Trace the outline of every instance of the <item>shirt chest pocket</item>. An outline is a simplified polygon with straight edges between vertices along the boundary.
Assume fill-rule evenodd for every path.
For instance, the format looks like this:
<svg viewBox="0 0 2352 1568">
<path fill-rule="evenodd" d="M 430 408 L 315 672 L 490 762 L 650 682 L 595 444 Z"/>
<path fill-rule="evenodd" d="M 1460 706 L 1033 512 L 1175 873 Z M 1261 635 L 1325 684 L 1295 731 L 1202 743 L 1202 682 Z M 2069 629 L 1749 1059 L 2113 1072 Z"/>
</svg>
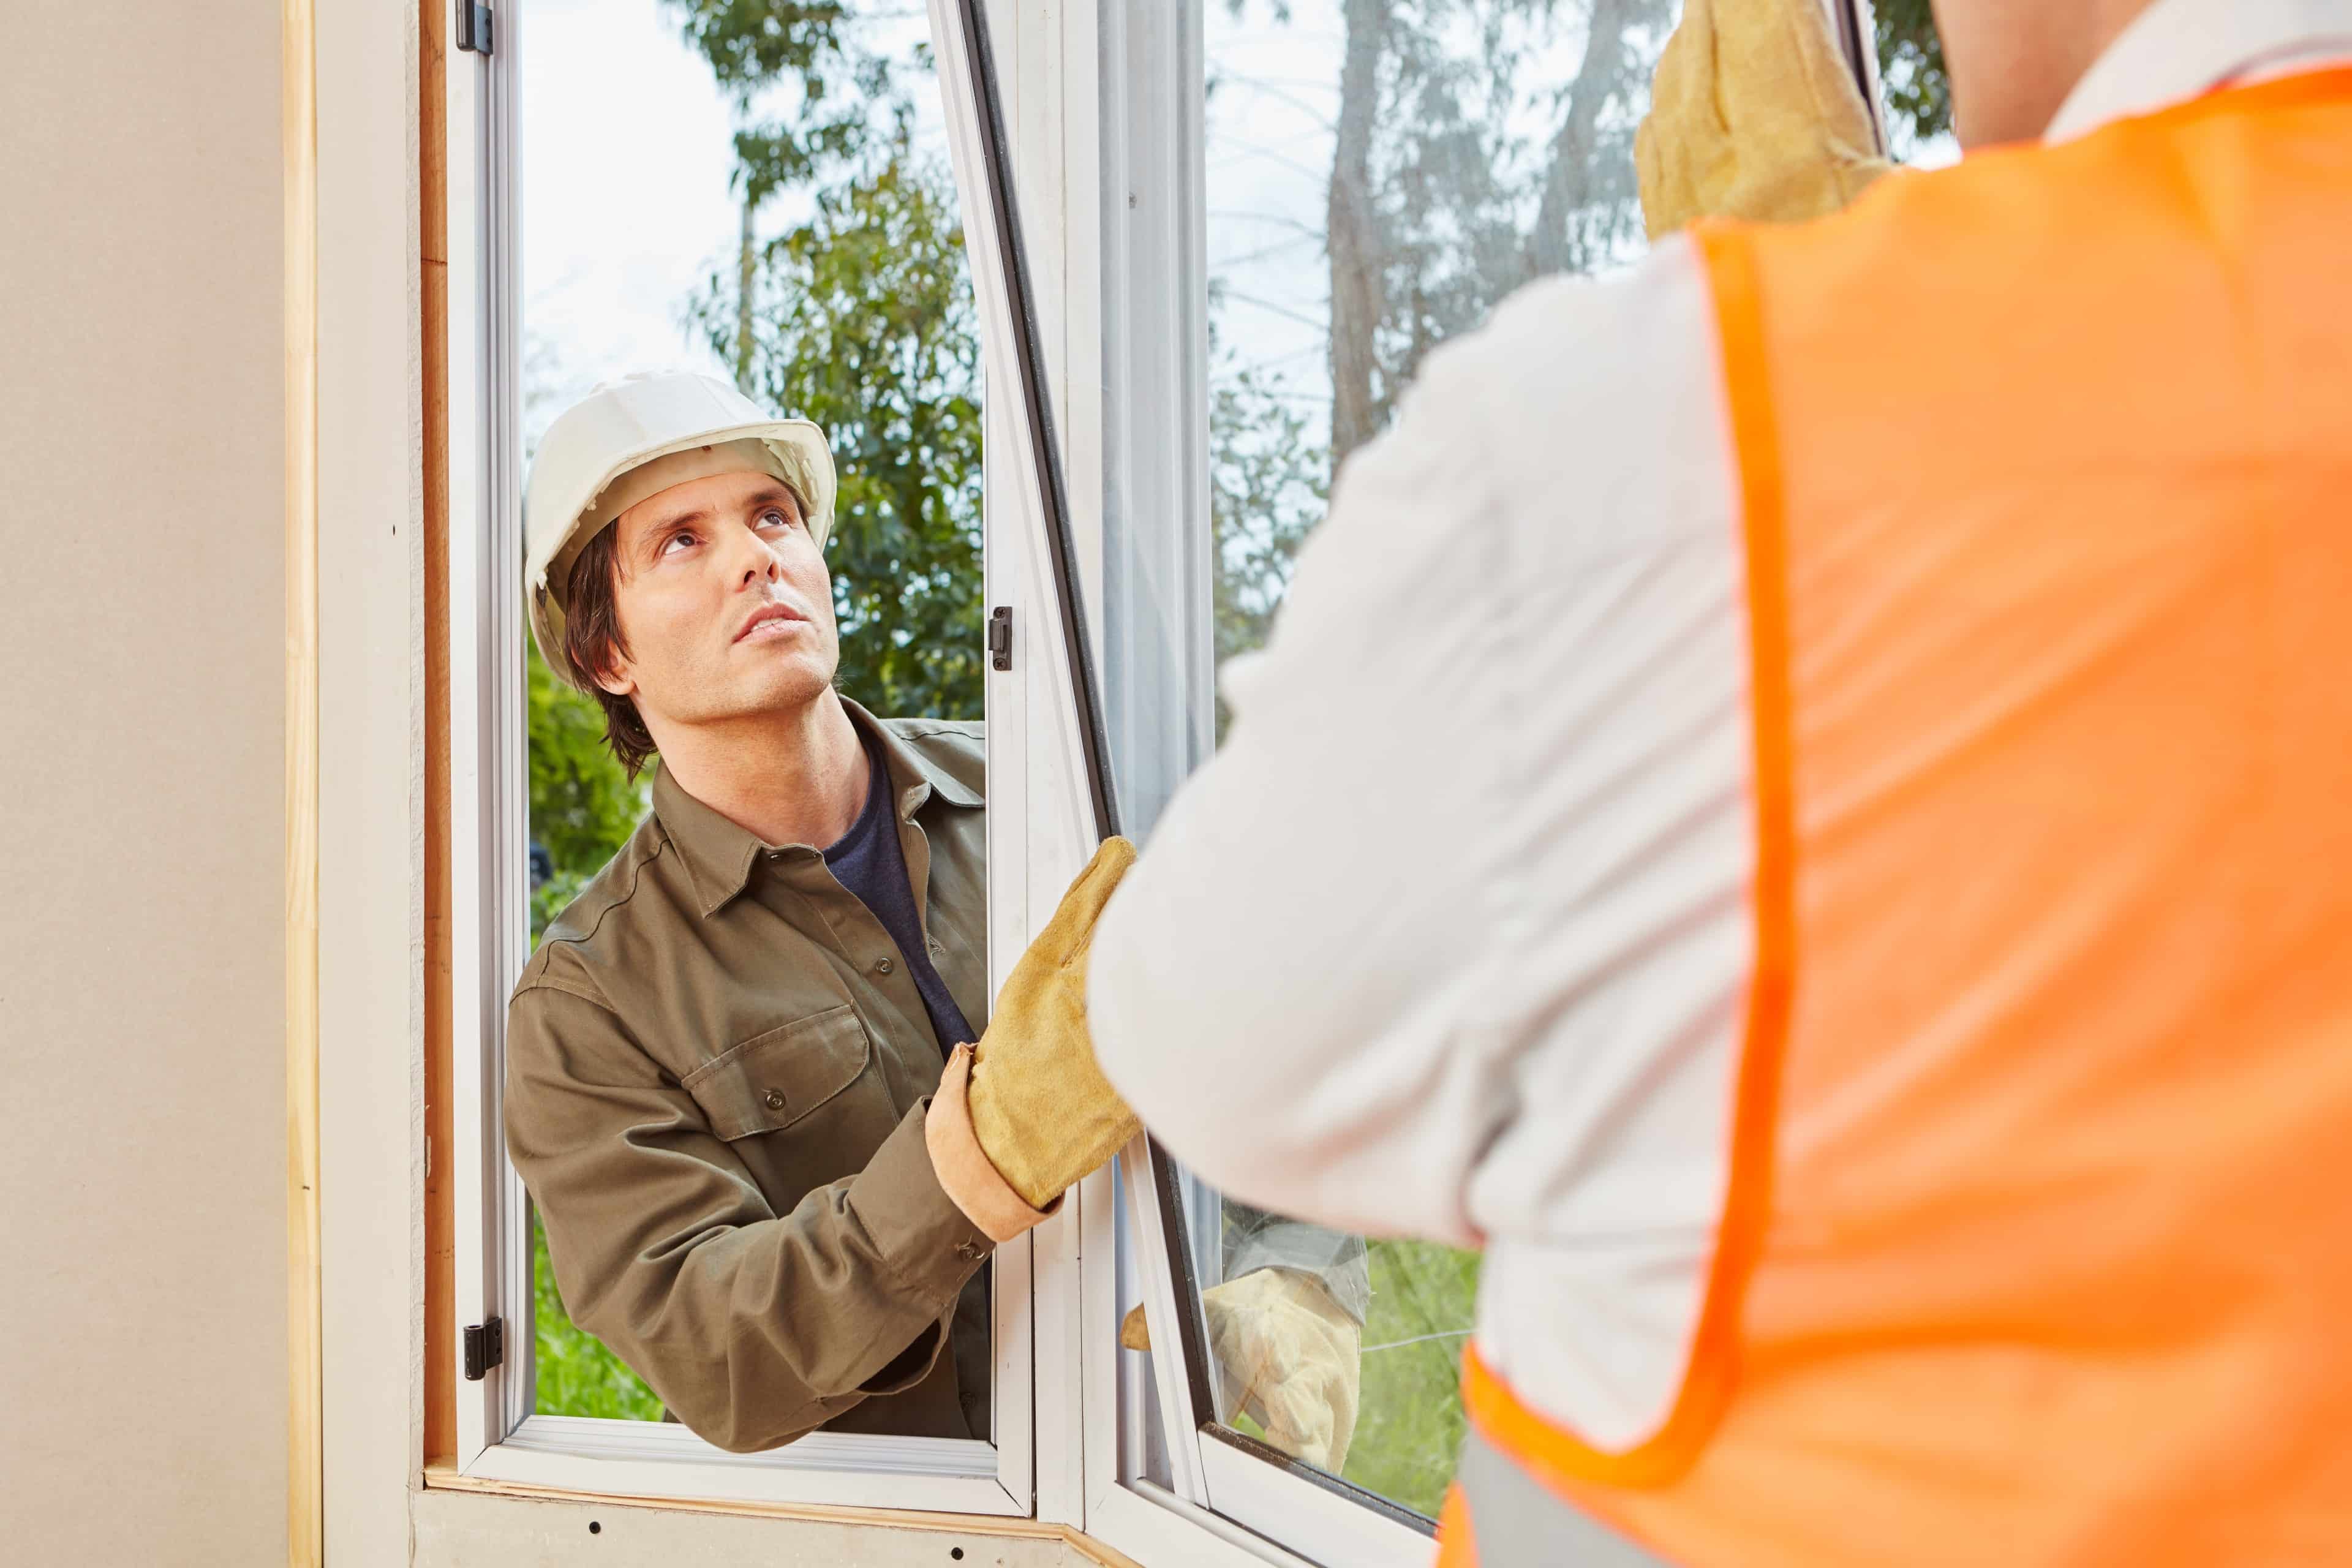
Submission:
<svg viewBox="0 0 2352 1568">
<path fill-rule="evenodd" d="M 877 1147 L 892 1122 L 890 1101 L 877 1072 L 869 1072 L 873 1047 L 853 1006 L 845 1005 L 772 1029 L 733 1047 L 679 1080 L 701 1109 L 717 1136 L 730 1142 L 761 1134 L 791 1131 L 827 1144 L 861 1142 L 869 1137 Z M 859 1162 L 869 1151 L 843 1150 Z"/>
</svg>

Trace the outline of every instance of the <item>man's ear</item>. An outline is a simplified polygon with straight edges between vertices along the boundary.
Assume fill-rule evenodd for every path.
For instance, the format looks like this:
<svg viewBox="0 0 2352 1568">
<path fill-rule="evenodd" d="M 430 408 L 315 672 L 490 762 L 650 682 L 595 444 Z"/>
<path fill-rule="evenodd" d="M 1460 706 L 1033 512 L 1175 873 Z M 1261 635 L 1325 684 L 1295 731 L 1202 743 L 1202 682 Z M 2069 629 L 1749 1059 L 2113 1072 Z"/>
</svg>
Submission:
<svg viewBox="0 0 2352 1568">
<path fill-rule="evenodd" d="M 607 646 L 604 658 L 601 659 L 593 673 L 593 679 L 601 689 L 615 697 L 633 698 L 637 688 L 628 667 L 629 661 Z"/>
</svg>

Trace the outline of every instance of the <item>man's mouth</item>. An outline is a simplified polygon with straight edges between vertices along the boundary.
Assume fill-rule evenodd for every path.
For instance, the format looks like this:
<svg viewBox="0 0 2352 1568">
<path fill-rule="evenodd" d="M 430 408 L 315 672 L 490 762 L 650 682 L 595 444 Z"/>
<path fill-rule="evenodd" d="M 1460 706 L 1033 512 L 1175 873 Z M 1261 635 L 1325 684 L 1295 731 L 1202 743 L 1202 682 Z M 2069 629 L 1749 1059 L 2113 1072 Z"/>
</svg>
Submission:
<svg viewBox="0 0 2352 1568">
<path fill-rule="evenodd" d="M 771 639 L 790 635 L 794 629 L 808 624 L 805 617 L 782 603 L 771 603 L 756 611 L 749 617 L 733 640 L 737 642 Z"/>
</svg>

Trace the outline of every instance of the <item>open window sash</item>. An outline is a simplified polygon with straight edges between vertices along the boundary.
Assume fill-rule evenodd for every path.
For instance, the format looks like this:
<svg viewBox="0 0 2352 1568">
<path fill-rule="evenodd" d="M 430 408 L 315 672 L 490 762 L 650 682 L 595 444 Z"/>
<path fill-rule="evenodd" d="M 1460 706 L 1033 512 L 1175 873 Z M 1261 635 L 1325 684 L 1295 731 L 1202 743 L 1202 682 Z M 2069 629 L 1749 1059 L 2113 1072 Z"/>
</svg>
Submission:
<svg viewBox="0 0 2352 1568">
<path fill-rule="evenodd" d="M 1143 649 L 1113 626 L 1095 680 L 1080 648 L 1068 658 L 1070 765 L 1107 775 L 1102 735 L 1113 736 L 1128 811 L 1142 825 L 1213 745 L 1213 656 L 1209 646 L 1208 365 L 1203 0 L 1139 8 L 1102 0 L 1100 18 L 1102 188 L 1105 515 L 1072 517 L 1052 489 L 1050 434 L 1040 441 L 1039 518 L 1025 534 L 1057 585 L 1077 581 L 1086 546 L 1108 551 L 1102 531 L 1125 531 L 1124 546 L 1156 580 L 1158 600 L 1131 620 L 1159 618 Z M 1126 1208 L 1117 1250 L 1155 1330 L 1148 1373 L 1123 1356 L 1118 1379 L 1089 1384 L 1087 1529 L 1107 1542 L 1135 1554 L 1201 1563 L 1302 1561 L 1331 1564 L 1424 1564 L 1433 1525 L 1410 1510 L 1292 1458 L 1216 1421 L 1201 1305 L 1202 1289 L 1217 1282 L 1213 1224 L 1215 1196 L 1148 1139 L 1139 1139 L 1119 1161 Z M 1885 146 L 1869 0 L 1822 0 Z M 1003 340 L 1019 345 L 1024 323 L 1017 271 L 981 295 Z M 1156 1440 L 1165 1465 L 1157 1479 L 1142 1474 L 1131 1453 Z M 1128 613 L 1115 572 L 1104 566 L 1112 619 Z M 1069 626 L 1084 622 L 1066 588 L 1059 600 Z M 1090 1335 L 1114 1328 L 1089 1317 Z M 966 0 L 932 0 L 935 13 Z M 1006 363 L 992 339 L 992 366 Z"/>
</svg>

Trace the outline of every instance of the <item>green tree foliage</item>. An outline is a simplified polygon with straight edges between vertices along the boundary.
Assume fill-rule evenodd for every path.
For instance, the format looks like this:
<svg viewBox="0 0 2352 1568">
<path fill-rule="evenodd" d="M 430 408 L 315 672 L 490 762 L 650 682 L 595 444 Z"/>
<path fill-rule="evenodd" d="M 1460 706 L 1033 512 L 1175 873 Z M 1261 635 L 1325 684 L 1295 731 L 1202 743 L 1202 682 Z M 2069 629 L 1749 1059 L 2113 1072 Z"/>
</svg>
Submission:
<svg viewBox="0 0 2352 1568">
<path fill-rule="evenodd" d="M 1210 493 L 1214 559 L 1214 650 L 1218 660 L 1263 646 L 1286 591 L 1296 552 L 1327 510 L 1328 489 L 1323 455 L 1307 416 L 1261 373 L 1228 361 L 1213 380 Z"/>
<path fill-rule="evenodd" d="M 1914 146 L 1948 130 L 1952 120 L 1948 76 L 1929 0 L 1877 0 L 1874 12 L 1884 99 L 1889 114 L 1896 119 L 1898 131 L 1907 128 Z"/>
<path fill-rule="evenodd" d="M 1328 462 L 1307 416 L 1265 374 L 1227 359 L 1212 377 L 1210 494 L 1213 560 L 1213 650 L 1218 662 L 1265 645 L 1284 598 L 1297 551 L 1327 511 Z M 1230 718 L 1222 694 L 1217 698 L 1216 733 L 1222 742 Z"/>
<path fill-rule="evenodd" d="M 540 1413 L 614 1419 L 660 1421 L 663 1409 L 659 1397 L 601 1342 L 572 1323 L 556 1285 L 545 1237 L 533 1211 L 530 1225 L 533 1250 L 535 1409 Z"/>
<path fill-rule="evenodd" d="M 530 933 L 534 945 L 548 924 L 623 845 L 649 806 L 646 779 L 631 783 L 605 743 L 603 712 L 597 704 L 551 673 L 531 645 L 526 652 L 531 831 L 534 842 L 550 857 L 551 874 L 530 896 Z M 535 1212 L 532 1217 L 536 1409 L 544 1414 L 659 1420 L 661 1403 L 631 1370 L 595 1339 L 572 1324 L 559 1295 Z"/>
<path fill-rule="evenodd" d="M 810 99 L 824 100 L 830 68 L 851 58 L 845 33 L 853 7 L 840 0 L 661 0 L 678 20 L 685 41 L 707 59 L 719 86 L 740 101 L 781 81 L 798 83 Z"/>
<path fill-rule="evenodd" d="M 530 827 L 533 841 L 548 854 L 553 874 L 532 894 L 530 928 L 534 942 L 546 925 L 623 845 L 650 805 L 647 778 L 631 782 L 605 742 L 604 715 L 599 705 L 549 671 L 533 644 L 527 648 L 527 668 Z"/>
<path fill-rule="evenodd" d="M 839 165 L 859 159 L 872 128 L 871 109 L 891 94 L 892 61 L 860 46 L 857 8 L 840 0 L 662 0 L 680 23 L 685 40 L 709 62 L 717 83 L 736 103 L 739 119 L 735 138 L 737 184 L 754 204 L 774 191 L 811 184 Z"/>
<path fill-rule="evenodd" d="M 884 714 L 977 719 L 982 713 L 983 586 L 980 537 L 982 431 L 979 334 L 950 173 L 913 149 L 903 109 L 866 170 L 816 191 L 812 216 L 761 248 L 757 276 L 751 392 L 770 405 L 814 421 L 826 430 L 842 479 L 828 553 L 841 637 L 840 689 Z M 694 317 L 722 354 L 734 343 L 737 305 L 731 278 L 715 273 L 691 307 Z"/>
</svg>

